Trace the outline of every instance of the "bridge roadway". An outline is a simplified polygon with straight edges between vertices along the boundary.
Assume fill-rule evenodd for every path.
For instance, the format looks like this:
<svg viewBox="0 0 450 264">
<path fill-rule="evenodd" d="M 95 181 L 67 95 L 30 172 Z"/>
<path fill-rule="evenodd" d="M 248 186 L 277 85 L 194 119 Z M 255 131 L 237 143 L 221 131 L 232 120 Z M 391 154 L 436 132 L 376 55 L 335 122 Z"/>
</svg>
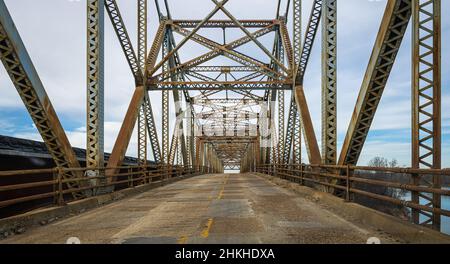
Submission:
<svg viewBox="0 0 450 264">
<path fill-rule="evenodd" d="M 33 228 L 22 234 L 0 241 L 0 243 L 65 243 L 68 237 L 78 237 L 82 243 L 285 243 L 366 243 L 367 239 L 373 236 L 380 237 L 384 243 L 395 243 L 400 241 L 382 232 L 354 223 L 335 213 L 313 200 L 307 199 L 292 191 L 276 185 L 264 178 L 253 174 L 216 174 L 195 177 L 183 180 L 124 199 L 47 225 Z"/>
</svg>

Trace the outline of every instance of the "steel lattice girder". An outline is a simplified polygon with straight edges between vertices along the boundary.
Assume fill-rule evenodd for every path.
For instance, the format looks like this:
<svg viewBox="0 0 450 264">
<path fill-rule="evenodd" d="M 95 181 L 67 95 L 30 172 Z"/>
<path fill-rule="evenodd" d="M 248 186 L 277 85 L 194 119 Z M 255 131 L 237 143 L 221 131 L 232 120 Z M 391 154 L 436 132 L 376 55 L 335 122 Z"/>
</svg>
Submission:
<svg viewBox="0 0 450 264">
<path fill-rule="evenodd" d="M 268 90 L 266 89 L 273 90 L 292 90 L 292 84 L 287 81 L 251 81 L 247 82 L 233 81 L 226 82 L 220 81 L 211 82 L 213 81 L 209 81 L 187 82 L 179 81 L 177 82 L 171 82 L 157 83 L 153 86 L 149 86 L 148 90 L 200 90 L 204 91 L 213 90 Z"/>
<path fill-rule="evenodd" d="M 265 64 L 258 60 L 241 53 L 234 50 L 230 50 L 225 48 L 220 44 L 214 41 L 202 36 L 198 34 L 192 34 L 192 32 L 173 25 L 170 27 L 176 32 L 183 36 L 187 37 L 187 36 L 191 35 L 190 39 L 202 45 L 203 46 L 212 50 L 222 50 L 222 55 L 244 65 L 248 67 L 256 67 L 257 71 L 261 71 L 263 73 L 268 73 L 272 72 L 272 74 L 276 74 L 269 68 Z M 261 70 L 264 69 L 265 71 Z"/>
<path fill-rule="evenodd" d="M 154 161 L 158 163 L 162 161 L 161 156 L 161 151 L 156 128 L 154 117 L 152 110 L 150 99 L 147 92 L 145 94 L 143 106 L 145 112 L 146 118 L 147 128 L 149 137 L 152 147 L 154 159 Z"/>
<path fill-rule="evenodd" d="M 104 54 L 104 4 L 102 0 L 88 0 L 87 3 L 88 10 L 87 17 L 88 47 L 87 52 L 87 104 L 87 136 L 86 159 L 86 166 L 94 168 L 104 166 L 104 62 L 103 58 Z"/>
<path fill-rule="evenodd" d="M 0 58 L 2 62 L 40 134 L 45 143 L 48 150 L 56 165 L 61 168 L 80 168 L 79 163 L 49 98 L 35 68 L 16 27 L 4 2 L 0 0 Z M 80 175 L 69 173 L 63 173 L 64 179 L 75 178 L 80 178 Z M 81 187 L 81 183 L 67 182 L 69 188 Z M 73 193 L 74 197 L 79 197 L 83 195 L 82 193 Z"/>
<path fill-rule="evenodd" d="M 217 157 L 221 159 L 225 167 L 234 164 L 233 166 L 239 166 L 241 160 L 244 156 L 247 151 L 248 145 L 254 143 L 259 139 L 255 136 L 202 136 L 196 138 L 203 144 L 208 144 L 212 146 Z"/>
<path fill-rule="evenodd" d="M 111 176 L 117 173 L 119 167 L 122 163 L 130 141 L 137 119 L 141 105 L 145 96 L 145 88 L 142 86 L 137 86 L 135 90 L 120 130 L 112 151 L 111 155 L 108 162 L 106 174 L 107 176 Z M 108 177 L 109 182 L 115 179 Z"/>
<path fill-rule="evenodd" d="M 108 170 L 106 172 L 106 176 L 112 176 L 118 171 L 117 167 L 121 165 L 123 161 L 132 133 L 136 123 L 140 108 L 146 95 L 147 89 L 143 86 L 137 86 L 135 90 L 117 138 L 107 165 Z M 161 49 L 165 31 L 166 28 L 165 23 L 161 23 L 159 27 L 154 41 L 147 57 L 145 71 L 146 73 L 155 65 L 160 48 Z M 109 181 L 115 180 L 111 177 L 108 177 Z"/>
<path fill-rule="evenodd" d="M 280 29 L 279 34 L 281 39 L 282 47 L 280 50 L 283 49 L 283 50 L 280 55 L 280 59 L 284 60 L 284 56 L 286 56 L 290 70 L 289 74 L 292 79 L 293 73 L 293 69 L 295 68 L 294 61 L 294 53 L 292 45 L 286 24 L 286 23 L 282 22 L 280 25 Z"/>
<path fill-rule="evenodd" d="M 441 0 L 412 0 L 413 34 L 413 71 L 412 82 L 413 86 L 412 111 L 412 168 L 441 169 Z M 441 223 L 441 215 L 436 213 L 428 213 L 412 209 L 412 219 L 417 224 L 430 225 L 436 230 L 440 231 Z M 412 192 L 412 201 L 418 204 L 422 204 L 437 209 L 441 209 L 441 196 L 438 194 L 429 195 L 428 193 Z M 432 175 L 433 181 L 429 182 L 419 175 L 415 175 L 414 179 L 414 184 L 419 185 L 424 184 L 437 189 L 441 189 L 441 177 L 437 175 Z"/>
<path fill-rule="evenodd" d="M 190 34 L 183 39 L 178 45 L 165 55 L 163 59 L 154 67 L 150 69 L 149 68 L 148 75 L 151 76 L 165 64 L 180 48 L 186 44 L 188 40 L 192 37 L 192 35 L 196 34 L 202 26 L 214 16 L 229 0 L 222 0 L 221 2 L 217 3 L 213 10 L 192 30 Z"/>
<path fill-rule="evenodd" d="M 174 165 L 175 159 L 175 155 L 177 151 L 179 144 L 179 136 L 178 121 L 177 121 L 174 127 L 174 130 L 172 134 L 172 139 L 170 145 L 169 151 L 167 164 Z"/>
<path fill-rule="evenodd" d="M 300 0 L 293 0 L 293 25 L 294 57 L 292 63 L 296 64 L 292 67 L 298 69 L 302 52 L 302 45 L 301 41 L 302 33 L 302 4 Z M 294 164 L 298 164 L 302 162 L 302 148 L 301 150 L 302 142 L 302 125 L 300 117 L 298 113 L 298 109 L 294 106 L 293 111 L 295 108 L 295 113 L 292 115 L 296 118 L 291 121 L 293 121 L 292 136 L 293 149 L 292 154 L 292 161 Z M 295 95 L 293 92 L 292 97 L 292 103 L 295 99 Z"/>
<path fill-rule="evenodd" d="M 140 63 L 141 65 L 142 61 L 139 61 L 133 48 L 129 35 L 127 31 L 118 6 L 116 0 L 105 0 L 104 4 L 114 29 L 127 59 L 127 61 L 135 79 L 137 85 L 142 85 L 143 79 Z M 142 44 L 142 42 L 138 42 L 138 45 Z M 141 0 L 140 1 L 139 6 L 141 6 Z M 138 32 L 142 34 L 142 30 Z"/>
<path fill-rule="evenodd" d="M 143 75 L 145 68 L 145 62 L 147 54 L 147 0 L 137 0 L 138 29 L 138 53 L 137 51 L 138 59 L 138 63 L 141 71 Z M 138 158 L 139 164 L 143 165 L 147 164 L 147 126 L 147 108 L 151 108 L 147 99 L 148 97 L 146 96 L 141 107 L 138 118 Z"/>
<path fill-rule="evenodd" d="M 183 124 L 184 120 L 181 121 L 180 128 L 181 132 L 180 135 L 179 146 L 177 149 L 178 159 L 178 163 L 183 162 L 184 165 L 188 165 L 193 164 L 194 152 L 194 130 L 190 123 L 195 121 L 191 119 L 192 120 L 188 120 L 187 131 L 187 138 L 185 137 L 184 126 Z M 194 111 L 193 105 L 191 103 L 192 99 L 189 94 L 189 91 L 185 90 L 179 91 L 174 91 L 174 97 L 177 113 L 177 117 L 181 116 L 183 112 L 181 105 L 181 99 L 184 94 L 186 102 L 190 104 L 186 110 L 187 113 L 193 113 Z M 181 63 L 178 51 L 175 52 L 173 57 L 169 59 L 169 70 L 175 67 Z M 167 30 L 168 38 L 169 36 L 170 49 L 173 50 L 177 46 L 175 40 L 173 33 L 173 30 L 169 27 Z M 173 80 L 178 80 L 185 81 L 185 74 L 179 74 L 170 78 Z M 167 11 L 169 19 L 171 19 L 170 13 L 171 12 Z M 167 2 L 166 3 L 166 7 L 168 11 Z"/>
<path fill-rule="evenodd" d="M 258 67 L 246 66 L 197 66 L 189 68 L 190 71 L 195 72 L 224 72 L 222 73 L 229 72 L 253 72 L 258 71 Z"/>
<path fill-rule="evenodd" d="M 296 83 L 302 84 L 304 76 L 309 60 L 310 56 L 314 43 L 317 31 L 318 30 L 322 13 L 322 0 L 314 0 L 314 1 L 310 16 L 306 30 L 300 61 L 297 73 Z"/>
<path fill-rule="evenodd" d="M 201 26 L 207 28 L 236 28 L 238 27 L 233 21 L 229 20 L 209 20 Z M 274 23 L 280 22 L 276 20 L 238 20 L 244 27 L 251 28 L 261 28 L 269 26 Z M 183 28 L 194 28 L 198 26 L 202 21 L 198 20 L 174 20 L 170 22 Z"/>
<path fill-rule="evenodd" d="M 369 63 L 360 91 L 347 133 L 344 141 L 339 160 L 339 164 L 343 164 L 356 165 L 363 147 L 381 98 L 403 38 L 411 16 L 411 0 L 389 0 L 387 4 L 386 8 Z"/>
<path fill-rule="evenodd" d="M 322 10 L 322 93 L 322 163 L 325 164 L 335 165 L 337 161 L 337 0 L 324 0 Z"/>
<path fill-rule="evenodd" d="M 321 164 L 321 157 L 319 148 L 315 134 L 312 121 L 309 110 L 306 98 L 302 86 L 298 85 L 294 88 L 295 100 L 296 102 L 303 133 L 305 139 L 305 143 L 308 154 L 309 160 L 311 164 Z"/>
<path fill-rule="evenodd" d="M 278 91 L 278 129 L 279 133 L 278 138 L 278 163 L 282 163 L 283 161 L 283 157 L 284 153 L 283 152 L 285 148 L 284 131 L 285 133 L 285 92 L 283 91 Z"/>
<path fill-rule="evenodd" d="M 283 160 L 285 164 L 289 163 L 292 147 L 292 143 L 294 132 L 294 127 L 296 123 L 300 121 L 297 118 L 298 113 L 297 111 L 297 107 L 295 103 L 294 95 L 293 94 L 291 101 L 287 123 L 285 142 L 285 146 L 283 154 Z"/>
<path fill-rule="evenodd" d="M 197 66 L 221 55 L 223 53 L 220 51 L 212 51 L 205 54 L 192 59 L 185 63 L 179 65 L 173 69 L 169 72 L 164 74 L 159 74 L 151 77 L 154 79 L 161 81 L 170 78 L 171 75 L 176 74 L 179 70 L 183 70 L 192 68 Z M 233 50 L 241 46 L 252 41 L 251 37 L 245 36 L 241 38 L 231 42 L 223 47 L 229 50 Z M 252 33 L 252 37 L 258 38 L 263 36 L 269 33 L 274 31 L 277 24 L 272 21 L 271 25 L 256 31 Z"/>
<path fill-rule="evenodd" d="M 184 136 L 183 111 L 181 103 L 182 95 L 180 89 L 176 90 L 173 90 L 173 98 L 175 106 L 177 125 L 176 123 L 175 129 L 177 129 L 177 140 L 178 144 L 177 149 L 179 154 L 181 154 L 177 156 L 183 159 L 178 159 L 178 163 L 181 164 L 182 161 L 184 165 L 187 164 L 187 153 L 185 137 Z M 168 51 L 171 52 L 174 47 L 176 46 L 173 39 L 168 34 L 169 47 Z M 169 58 L 169 69 L 175 67 L 176 63 L 174 57 Z M 172 81 L 176 81 L 178 79 L 175 77 L 173 77 Z M 167 34 L 172 33 L 168 29 Z"/>
<path fill-rule="evenodd" d="M 142 18 L 138 20 L 138 57 L 135 53 L 129 35 L 122 18 L 117 4 L 115 0 L 105 0 L 105 7 L 117 36 L 118 36 L 119 42 L 123 50 L 131 71 L 134 77 L 136 84 L 143 84 L 143 70 L 146 66 L 146 45 L 143 49 L 145 43 L 147 43 L 146 34 L 146 24 L 144 24 L 144 20 L 141 16 L 145 16 L 146 9 L 143 5 L 143 0 L 138 0 L 138 18 Z M 152 109 L 151 103 L 147 95 L 143 104 L 143 111 L 145 111 L 145 120 L 148 130 L 148 134 L 151 144 L 154 158 L 156 162 L 160 162 L 161 156 L 157 132 Z M 144 118 L 141 116 L 139 122 L 140 124 L 144 122 Z M 158 30 L 161 31 L 165 25 L 163 23 Z M 156 43 L 155 47 L 159 50 L 160 46 Z M 145 38 L 144 35 L 144 30 L 145 32 Z"/>
<path fill-rule="evenodd" d="M 164 163 L 170 164 L 170 154 L 169 143 L 170 145 L 169 136 L 169 91 L 166 90 L 162 92 L 162 129 L 162 155 Z M 162 51 L 162 57 L 164 58 L 169 51 L 169 42 L 167 33 L 165 33 Z M 163 73 L 168 71 L 170 69 L 168 60 L 163 66 Z"/>
<path fill-rule="evenodd" d="M 219 105 L 223 104 L 228 105 L 234 105 L 239 104 L 247 106 L 255 106 L 259 104 L 259 100 L 251 99 L 243 99 L 223 98 L 215 98 L 211 99 L 205 98 L 198 98 L 193 100 L 193 104 L 198 105 Z"/>
<path fill-rule="evenodd" d="M 270 52 L 267 49 L 257 38 L 253 37 L 253 36 L 248 29 L 237 20 L 225 7 L 223 2 L 219 2 L 218 0 L 210 0 L 215 3 L 218 8 L 230 19 L 233 21 L 235 25 L 239 27 L 248 37 L 252 39 L 253 43 L 257 45 L 278 67 L 286 73 L 289 73 L 289 70 L 285 67 L 286 66 L 282 63 Z"/>
<path fill-rule="evenodd" d="M 315 0 L 314 2 L 306 31 L 305 38 L 302 47 L 302 52 L 300 58 L 299 65 L 297 69 L 296 79 L 295 84 L 302 84 L 303 82 L 304 74 L 309 61 L 311 51 L 314 43 L 320 20 L 321 16 L 322 0 Z M 291 151 L 292 145 L 292 141 L 294 133 L 301 136 L 301 130 L 297 130 L 293 127 L 296 122 L 300 122 L 295 101 L 294 94 L 291 99 L 288 118 L 288 123 L 287 127 L 285 140 L 284 163 L 288 163 Z M 299 4 L 296 5 L 300 6 Z"/>
</svg>

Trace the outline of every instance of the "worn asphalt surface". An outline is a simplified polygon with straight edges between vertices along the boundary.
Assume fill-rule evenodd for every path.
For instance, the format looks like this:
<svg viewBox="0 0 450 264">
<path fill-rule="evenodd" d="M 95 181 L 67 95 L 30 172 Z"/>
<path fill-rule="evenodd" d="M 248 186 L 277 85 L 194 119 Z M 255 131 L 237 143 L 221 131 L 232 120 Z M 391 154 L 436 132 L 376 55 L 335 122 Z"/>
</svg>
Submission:
<svg viewBox="0 0 450 264">
<path fill-rule="evenodd" d="M 115 202 L 44 226 L 33 228 L 22 234 L 0 241 L 0 243 L 65 243 L 69 237 L 76 237 L 83 243 L 141 243 L 145 244 L 160 243 L 176 244 L 233 243 L 249 244 L 260 243 L 302 244 L 307 243 L 333 244 L 348 243 L 366 243 L 368 238 L 375 236 L 382 237 L 376 231 L 352 222 L 326 208 L 291 191 L 278 186 L 259 176 L 252 174 L 216 174 L 195 177 L 187 179 Z M 383 243 L 395 243 L 395 239 L 383 238 Z"/>
</svg>

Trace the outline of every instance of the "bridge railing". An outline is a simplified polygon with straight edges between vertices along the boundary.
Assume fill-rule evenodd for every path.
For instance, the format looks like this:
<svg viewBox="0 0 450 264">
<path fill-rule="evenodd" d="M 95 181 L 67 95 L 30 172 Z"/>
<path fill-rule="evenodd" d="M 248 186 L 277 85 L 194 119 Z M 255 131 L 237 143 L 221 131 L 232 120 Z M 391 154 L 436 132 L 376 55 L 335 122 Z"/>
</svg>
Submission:
<svg viewBox="0 0 450 264">
<path fill-rule="evenodd" d="M 0 218 L 18 214 L 45 206 L 54 205 L 62 206 L 66 203 L 120 190 L 133 187 L 150 184 L 162 183 L 181 176 L 193 176 L 212 172 L 211 168 L 199 166 L 144 165 L 146 166 L 125 166 L 113 168 L 59 168 L 11 171 L 0 171 Z M 75 178 L 63 178 L 69 172 L 79 176 Z M 83 195 L 73 195 L 75 192 Z"/>
<path fill-rule="evenodd" d="M 397 168 L 386 168 L 355 166 L 321 165 L 289 164 L 268 164 L 257 166 L 256 172 L 270 175 L 311 187 L 338 195 L 348 201 L 354 200 L 356 195 L 359 197 L 366 197 L 373 200 L 411 209 L 419 212 L 424 215 L 433 215 L 450 217 L 450 211 L 446 209 L 441 208 L 441 197 L 450 197 L 450 188 L 437 188 L 433 186 L 432 179 L 437 176 L 442 183 L 450 183 L 450 169 L 441 170 L 425 169 Z M 428 198 L 425 200 L 413 201 L 408 197 L 408 193 L 412 194 L 413 192 L 420 193 L 422 198 Z M 379 192 L 380 187 L 393 190 L 400 191 L 404 194 L 391 195 L 392 193 Z M 420 181 L 414 180 L 420 177 Z M 439 199 L 432 199 L 433 196 Z"/>
</svg>

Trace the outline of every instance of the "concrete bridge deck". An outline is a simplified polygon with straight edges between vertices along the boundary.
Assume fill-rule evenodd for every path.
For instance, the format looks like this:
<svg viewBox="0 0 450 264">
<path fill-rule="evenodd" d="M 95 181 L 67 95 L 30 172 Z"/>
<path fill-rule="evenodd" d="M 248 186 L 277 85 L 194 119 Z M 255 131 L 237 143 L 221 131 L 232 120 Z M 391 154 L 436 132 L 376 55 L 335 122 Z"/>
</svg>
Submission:
<svg viewBox="0 0 450 264">
<path fill-rule="evenodd" d="M 136 195 L 44 226 L 32 228 L 23 234 L 4 239 L 0 243 L 65 243 L 69 237 L 78 237 L 82 243 L 287 243 L 366 243 L 369 237 L 379 237 L 383 243 L 399 243 L 406 242 L 381 230 L 353 221 L 339 212 L 339 208 L 332 208 L 321 203 L 304 197 L 293 191 L 275 184 L 263 177 L 253 174 L 215 174 L 190 178 Z"/>
</svg>

